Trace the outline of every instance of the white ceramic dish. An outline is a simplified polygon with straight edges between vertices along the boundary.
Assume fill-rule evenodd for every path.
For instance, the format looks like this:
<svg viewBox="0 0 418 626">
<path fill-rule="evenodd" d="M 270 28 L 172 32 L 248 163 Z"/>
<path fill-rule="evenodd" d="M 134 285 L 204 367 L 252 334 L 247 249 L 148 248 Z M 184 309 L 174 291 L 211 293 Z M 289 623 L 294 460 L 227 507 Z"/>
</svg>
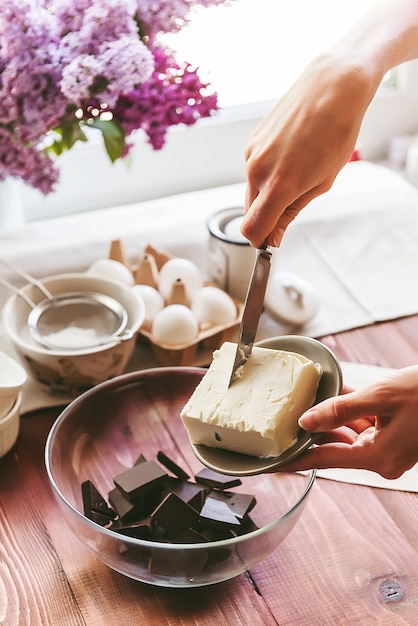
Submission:
<svg viewBox="0 0 418 626">
<path fill-rule="evenodd" d="M 74 350 L 51 350 L 39 344 L 31 335 L 27 323 L 31 307 L 16 293 L 8 299 L 3 308 L 3 324 L 23 364 L 36 380 L 47 387 L 53 392 L 60 392 L 72 397 L 99 383 L 122 373 L 135 347 L 136 334 L 145 317 L 145 306 L 143 300 L 128 287 L 112 281 L 81 273 L 50 276 L 41 281 L 53 295 L 76 291 L 81 292 L 95 292 L 109 296 L 120 302 L 127 312 L 128 319 L 124 333 L 125 339 L 117 338 L 106 344 Z M 33 285 L 26 285 L 23 289 L 35 304 L 44 299 L 44 295 Z"/>
</svg>

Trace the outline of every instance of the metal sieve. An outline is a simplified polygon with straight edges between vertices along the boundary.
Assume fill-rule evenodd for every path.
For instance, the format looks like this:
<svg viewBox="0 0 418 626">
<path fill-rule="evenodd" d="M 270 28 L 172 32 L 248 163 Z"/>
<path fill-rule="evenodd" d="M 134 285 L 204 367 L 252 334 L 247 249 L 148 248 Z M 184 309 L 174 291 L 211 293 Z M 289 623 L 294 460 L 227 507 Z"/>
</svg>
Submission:
<svg viewBox="0 0 418 626">
<path fill-rule="evenodd" d="M 128 314 L 122 304 L 113 298 L 104 294 L 93 292 L 70 292 L 54 295 L 38 280 L 24 272 L 13 268 L 16 273 L 38 288 L 47 297 L 39 303 L 35 303 L 26 293 L 0 276 L 0 283 L 24 299 L 31 309 L 27 321 L 27 326 L 32 337 L 39 343 L 49 349 L 71 351 L 96 347 L 117 340 L 123 340 L 129 338 L 133 334 L 128 332 L 124 333 L 128 320 Z"/>
</svg>

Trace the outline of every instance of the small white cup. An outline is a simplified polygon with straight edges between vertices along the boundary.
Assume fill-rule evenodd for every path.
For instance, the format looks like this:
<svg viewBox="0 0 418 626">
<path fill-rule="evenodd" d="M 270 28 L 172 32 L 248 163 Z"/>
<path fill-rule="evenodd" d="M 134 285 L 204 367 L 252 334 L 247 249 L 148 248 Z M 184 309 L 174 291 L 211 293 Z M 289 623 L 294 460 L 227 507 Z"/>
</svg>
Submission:
<svg viewBox="0 0 418 626">
<path fill-rule="evenodd" d="M 0 420 L 1 420 L 8 415 L 15 403 L 19 393 L 28 378 L 25 370 L 18 362 L 8 355 L 0 351 Z"/>
<path fill-rule="evenodd" d="M 20 426 L 20 412 L 22 393 L 18 392 L 17 396 L 10 411 L 0 419 L 0 458 L 10 451 L 18 438 Z"/>
<path fill-rule="evenodd" d="M 253 269 L 256 256 L 256 251 L 240 233 L 240 228 L 244 214 L 244 207 L 232 207 L 218 212 L 212 215 L 207 222 L 209 233 L 208 273 L 213 282 L 239 301 L 244 301 Z"/>
</svg>

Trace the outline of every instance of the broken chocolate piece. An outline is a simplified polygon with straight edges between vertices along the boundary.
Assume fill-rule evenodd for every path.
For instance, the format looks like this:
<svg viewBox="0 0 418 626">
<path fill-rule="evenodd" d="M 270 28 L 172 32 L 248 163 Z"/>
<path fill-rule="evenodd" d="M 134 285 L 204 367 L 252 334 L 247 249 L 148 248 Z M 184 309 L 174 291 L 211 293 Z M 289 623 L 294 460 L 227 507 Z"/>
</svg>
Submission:
<svg viewBox="0 0 418 626">
<path fill-rule="evenodd" d="M 115 522 L 111 525 L 110 530 L 114 531 L 129 537 L 143 539 L 151 539 L 152 533 L 152 521 L 150 517 L 145 518 L 145 519 L 131 523 L 132 524 L 125 524 L 119 520 Z"/>
<path fill-rule="evenodd" d="M 180 535 L 175 538 L 175 543 L 183 543 L 187 544 L 196 543 L 206 543 L 209 541 L 202 534 L 193 529 L 189 528 Z"/>
<path fill-rule="evenodd" d="M 173 492 L 185 502 L 191 506 L 197 511 L 200 512 L 209 489 L 203 485 L 199 485 L 195 483 L 173 478 L 166 481 L 165 486 L 169 491 L 166 493 Z"/>
<path fill-rule="evenodd" d="M 236 517 L 241 520 L 253 509 L 256 503 L 256 499 L 253 495 L 234 492 L 228 492 L 213 490 L 210 495 L 214 498 L 224 501 Z"/>
<path fill-rule="evenodd" d="M 203 526 L 199 529 L 199 533 L 209 542 L 214 542 L 221 541 L 232 538 L 236 536 L 241 533 L 231 531 L 231 529 L 227 527 L 217 526 Z M 239 528 L 237 531 L 241 529 Z"/>
<path fill-rule="evenodd" d="M 142 494 L 152 489 L 156 486 L 161 484 L 167 476 L 166 472 L 156 462 L 152 461 L 144 461 L 123 472 L 114 478 L 114 483 L 129 500 L 133 500 Z"/>
<path fill-rule="evenodd" d="M 107 527 L 112 523 L 112 519 L 108 516 L 102 514 L 95 511 L 91 511 L 89 515 L 86 515 L 90 520 L 103 527 Z"/>
<path fill-rule="evenodd" d="M 151 516 L 153 520 L 157 522 L 173 539 L 178 536 L 192 526 L 197 524 L 199 520 L 199 513 L 192 507 L 185 502 L 174 493 L 169 493 L 154 511 Z"/>
<path fill-rule="evenodd" d="M 247 515 L 243 520 L 239 529 L 234 529 L 234 532 L 239 535 L 244 535 L 259 529 L 259 528 L 251 518 L 251 517 Z"/>
<path fill-rule="evenodd" d="M 128 523 L 135 520 L 143 514 L 145 515 L 144 511 L 144 501 L 140 500 L 133 502 L 129 500 L 121 493 L 119 489 L 115 488 L 108 494 L 110 504 L 115 510 L 121 521 L 125 523 Z"/>
<path fill-rule="evenodd" d="M 208 559 L 208 554 L 206 550 L 187 550 L 171 552 L 165 550 L 161 550 L 157 548 L 153 548 L 151 557 L 148 564 L 148 573 L 169 578 L 174 575 L 178 575 L 182 571 L 187 579 L 192 578 L 198 574 L 205 565 Z"/>
<path fill-rule="evenodd" d="M 190 476 L 179 466 L 163 452 L 159 451 L 157 454 L 157 460 L 176 476 L 181 479 L 187 480 Z"/>
<path fill-rule="evenodd" d="M 221 500 L 208 496 L 206 499 L 201 511 L 200 515 L 202 523 L 210 526 L 215 525 L 223 525 L 232 528 L 239 527 L 241 523 L 239 519 L 232 513 L 227 503 Z"/>
<path fill-rule="evenodd" d="M 84 512 L 85 516 L 101 525 L 106 525 L 110 520 L 115 519 L 116 515 L 115 511 L 110 508 L 104 498 L 90 480 L 85 480 L 81 486 Z"/>
<path fill-rule="evenodd" d="M 220 474 L 208 468 L 204 468 L 196 474 L 195 477 L 196 482 L 210 486 L 211 488 L 224 490 L 241 485 L 242 481 L 237 477 Z"/>
</svg>

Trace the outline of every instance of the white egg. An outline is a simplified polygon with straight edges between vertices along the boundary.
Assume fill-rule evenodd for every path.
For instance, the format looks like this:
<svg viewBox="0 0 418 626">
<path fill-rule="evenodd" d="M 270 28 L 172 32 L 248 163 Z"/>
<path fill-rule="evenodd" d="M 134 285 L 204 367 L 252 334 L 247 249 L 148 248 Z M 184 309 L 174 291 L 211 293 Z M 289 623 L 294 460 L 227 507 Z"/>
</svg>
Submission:
<svg viewBox="0 0 418 626">
<path fill-rule="evenodd" d="M 221 289 L 213 286 L 206 286 L 196 292 L 192 300 L 191 309 L 201 325 L 208 324 L 214 325 L 217 324 L 228 324 L 235 320 L 237 316 L 237 308 L 232 298 L 225 292 Z"/>
<path fill-rule="evenodd" d="M 148 285 L 139 284 L 132 287 L 132 291 L 138 295 L 143 301 L 145 305 L 145 320 L 149 321 L 153 321 L 157 314 L 163 309 L 165 305 L 164 300 L 160 293 L 154 288 Z"/>
<path fill-rule="evenodd" d="M 169 345 L 180 345 L 188 343 L 197 337 L 199 330 L 198 322 L 195 316 L 189 308 L 183 305 L 178 304 L 174 304 L 166 307 L 159 312 L 155 318 L 152 325 L 152 336 L 157 341 Z"/>
<path fill-rule="evenodd" d="M 118 261 L 111 259 L 101 259 L 94 262 L 85 273 L 101 278 L 114 281 L 127 286 L 134 286 L 134 279 L 130 270 L 124 265 Z"/>
<path fill-rule="evenodd" d="M 180 279 L 184 283 L 189 300 L 191 300 L 193 296 L 198 289 L 202 288 L 204 283 L 203 276 L 199 268 L 190 260 L 182 258 L 172 258 L 165 263 L 160 269 L 159 276 L 158 288 L 164 299 L 168 300 L 174 283 Z"/>
</svg>

